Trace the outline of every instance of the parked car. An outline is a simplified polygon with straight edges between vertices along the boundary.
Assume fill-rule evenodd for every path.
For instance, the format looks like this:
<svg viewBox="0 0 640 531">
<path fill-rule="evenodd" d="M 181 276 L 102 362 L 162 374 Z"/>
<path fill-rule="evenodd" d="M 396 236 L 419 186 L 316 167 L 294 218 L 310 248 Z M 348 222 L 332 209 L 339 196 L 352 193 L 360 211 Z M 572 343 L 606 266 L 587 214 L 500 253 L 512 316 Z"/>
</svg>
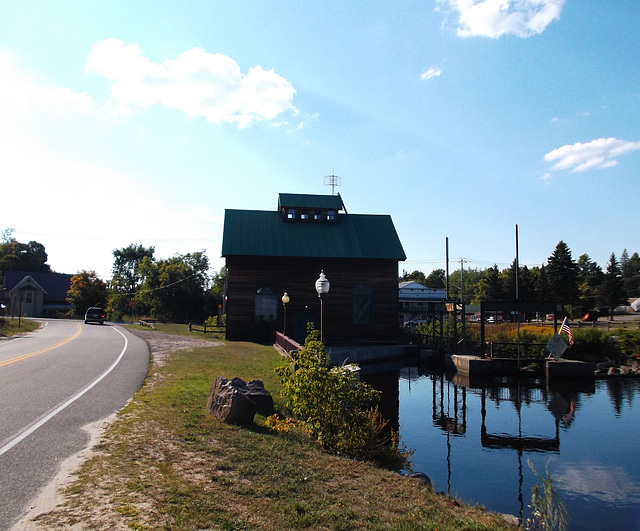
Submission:
<svg viewBox="0 0 640 531">
<path fill-rule="evenodd" d="M 86 312 L 84 320 L 85 324 L 91 322 L 97 323 L 103 326 L 105 318 L 105 314 L 102 308 L 98 307 L 89 307 Z"/>
</svg>

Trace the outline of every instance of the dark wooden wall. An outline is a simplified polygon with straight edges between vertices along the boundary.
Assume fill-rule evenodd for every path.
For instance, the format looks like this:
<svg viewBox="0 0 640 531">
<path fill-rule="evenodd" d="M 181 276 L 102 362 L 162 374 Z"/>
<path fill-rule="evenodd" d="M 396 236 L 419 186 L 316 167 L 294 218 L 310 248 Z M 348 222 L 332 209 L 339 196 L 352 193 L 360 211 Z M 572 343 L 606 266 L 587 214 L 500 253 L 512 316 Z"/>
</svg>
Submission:
<svg viewBox="0 0 640 531">
<path fill-rule="evenodd" d="M 331 285 L 330 290 L 324 301 L 324 337 L 327 344 L 332 345 L 392 343 L 398 341 L 398 262 L 394 260 L 321 259 L 229 256 L 226 260 L 228 279 L 227 298 L 227 340 L 254 340 L 257 329 L 254 314 L 256 288 L 269 284 L 277 294 L 278 311 L 274 321 L 269 324 L 271 329 L 283 331 L 283 311 L 281 297 L 285 290 L 291 299 L 287 307 L 287 335 L 303 342 L 304 321 L 308 318 L 316 321 L 316 328 L 320 327 L 320 303 L 315 288 L 315 283 L 322 269 Z M 373 290 L 374 304 L 373 325 L 357 325 L 352 322 L 352 289 L 359 284 L 365 284 Z"/>
</svg>

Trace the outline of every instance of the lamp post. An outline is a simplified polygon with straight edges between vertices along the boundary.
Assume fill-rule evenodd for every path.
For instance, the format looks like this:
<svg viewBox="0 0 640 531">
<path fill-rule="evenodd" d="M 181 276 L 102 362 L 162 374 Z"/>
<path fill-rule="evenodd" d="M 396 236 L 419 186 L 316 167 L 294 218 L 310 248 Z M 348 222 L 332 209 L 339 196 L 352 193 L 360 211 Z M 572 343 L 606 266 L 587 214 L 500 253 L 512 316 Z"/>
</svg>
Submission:
<svg viewBox="0 0 640 531">
<path fill-rule="evenodd" d="M 290 302 L 290 298 L 287 293 L 285 291 L 281 299 L 283 304 L 283 335 L 286 336 L 286 305 Z"/>
<path fill-rule="evenodd" d="M 320 300 L 321 311 L 320 328 L 320 339 L 324 344 L 324 337 L 323 314 L 323 300 L 326 295 L 329 291 L 330 287 L 330 283 L 324 273 L 322 269 L 320 275 L 316 281 L 315 286 L 318 296 Z"/>
</svg>

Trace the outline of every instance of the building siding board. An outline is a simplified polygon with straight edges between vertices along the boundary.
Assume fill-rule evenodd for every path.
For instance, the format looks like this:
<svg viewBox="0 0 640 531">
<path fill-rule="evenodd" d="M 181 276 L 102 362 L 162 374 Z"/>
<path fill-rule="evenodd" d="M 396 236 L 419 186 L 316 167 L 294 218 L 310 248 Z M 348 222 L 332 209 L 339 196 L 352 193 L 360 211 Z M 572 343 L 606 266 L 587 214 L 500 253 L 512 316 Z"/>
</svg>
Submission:
<svg viewBox="0 0 640 531">
<path fill-rule="evenodd" d="M 287 325 L 288 335 L 292 335 L 297 314 L 307 312 L 314 317 L 319 327 L 320 305 L 315 289 L 315 282 L 322 268 L 331 283 L 330 291 L 324 303 L 324 319 L 325 339 L 328 344 L 385 343 L 398 341 L 398 313 L 397 262 L 393 260 L 326 259 L 322 261 L 303 258 L 251 257 L 234 256 L 227 258 L 228 287 L 227 292 L 227 337 L 231 340 L 250 339 L 254 323 L 255 290 L 262 285 L 271 285 L 278 295 L 278 311 L 274 325 L 277 330 L 283 330 L 283 310 L 280 298 L 286 290 L 292 300 L 287 306 Z M 373 290 L 374 320 L 372 325 L 353 325 L 352 306 L 352 291 L 359 284 L 366 284 Z"/>
</svg>

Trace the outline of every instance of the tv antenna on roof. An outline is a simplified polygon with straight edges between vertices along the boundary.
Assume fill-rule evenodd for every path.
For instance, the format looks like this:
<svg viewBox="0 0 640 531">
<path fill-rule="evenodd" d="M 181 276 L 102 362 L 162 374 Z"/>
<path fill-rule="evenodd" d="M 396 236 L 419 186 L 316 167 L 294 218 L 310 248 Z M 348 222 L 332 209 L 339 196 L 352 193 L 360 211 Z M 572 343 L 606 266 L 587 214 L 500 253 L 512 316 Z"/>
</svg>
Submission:
<svg viewBox="0 0 640 531">
<path fill-rule="evenodd" d="M 335 187 L 337 186 L 341 186 L 341 177 L 338 176 L 332 173 L 332 174 L 324 177 L 324 185 L 327 186 L 331 186 L 331 195 L 335 195 Z"/>
</svg>

